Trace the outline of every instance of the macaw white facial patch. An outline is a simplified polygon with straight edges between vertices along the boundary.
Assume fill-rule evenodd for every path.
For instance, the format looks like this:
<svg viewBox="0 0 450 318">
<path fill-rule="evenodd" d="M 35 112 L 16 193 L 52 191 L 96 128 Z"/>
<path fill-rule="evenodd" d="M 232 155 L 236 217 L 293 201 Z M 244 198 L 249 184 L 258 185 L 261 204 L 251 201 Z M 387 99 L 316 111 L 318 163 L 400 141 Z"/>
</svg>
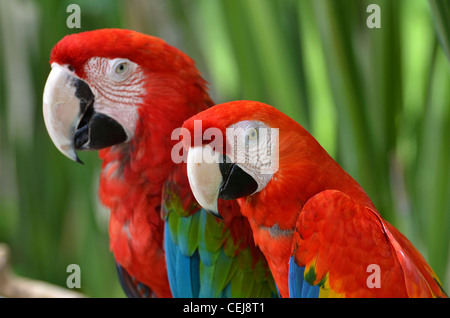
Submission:
<svg viewBox="0 0 450 318">
<path fill-rule="evenodd" d="M 257 192 L 262 190 L 271 179 L 274 173 L 278 170 L 279 164 L 279 129 L 268 127 L 265 123 L 258 121 L 242 121 L 232 125 L 226 129 L 226 155 L 230 158 L 232 162 L 239 164 L 240 168 L 253 177 L 258 184 L 258 188 Z"/>
<path fill-rule="evenodd" d="M 128 142 L 134 135 L 138 118 L 138 107 L 143 104 L 145 93 L 145 77 L 144 73 L 139 65 L 127 59 L 119 58 L 113 59 L 94 57 L 89 60 L 85 66 L 86 81 L 90 86 L 95 96 L 94 110 L 98 112 L 106 115 L 117 121 L 124 129 L 128 137 Z"/>
</svg>

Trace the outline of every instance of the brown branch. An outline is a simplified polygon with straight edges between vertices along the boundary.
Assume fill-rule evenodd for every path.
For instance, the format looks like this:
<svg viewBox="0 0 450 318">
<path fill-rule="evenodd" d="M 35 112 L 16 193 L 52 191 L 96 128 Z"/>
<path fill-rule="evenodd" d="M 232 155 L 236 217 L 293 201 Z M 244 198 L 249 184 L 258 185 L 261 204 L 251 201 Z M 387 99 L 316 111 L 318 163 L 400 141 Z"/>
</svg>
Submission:
<svg viewBox="0 0 450 318">
<path fill-rule="evenodd" d="M 83 294 L 44 282 L 27 278 L 20 277 L 13 273 L 11 266 L 11 262 L 10 249 L 6 244 L 0 243 L 0 295 L 4 297 L 13 298 L 74 298 L 85 297 Z"/>
</svg>

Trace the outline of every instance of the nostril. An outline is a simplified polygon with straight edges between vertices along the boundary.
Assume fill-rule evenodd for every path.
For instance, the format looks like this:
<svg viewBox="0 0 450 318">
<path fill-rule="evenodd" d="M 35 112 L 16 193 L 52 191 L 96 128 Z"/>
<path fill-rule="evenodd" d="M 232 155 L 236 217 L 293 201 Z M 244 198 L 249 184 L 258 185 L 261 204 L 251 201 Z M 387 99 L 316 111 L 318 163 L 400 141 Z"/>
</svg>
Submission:
<svg viewBox="0 0 450 318">
<path fill-rule="evenodd" d="M 74 72 L 74 69 L 72 65 L 69 65 L 67 66 L 69 71 Z"/>
</svg>

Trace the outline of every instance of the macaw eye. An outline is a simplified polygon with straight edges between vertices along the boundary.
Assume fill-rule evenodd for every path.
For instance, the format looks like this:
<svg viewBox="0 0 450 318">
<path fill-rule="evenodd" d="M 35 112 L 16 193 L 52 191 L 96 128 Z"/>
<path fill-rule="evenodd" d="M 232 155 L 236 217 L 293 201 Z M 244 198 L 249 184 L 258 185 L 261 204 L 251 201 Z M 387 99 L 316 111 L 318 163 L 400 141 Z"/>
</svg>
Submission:
<svg viewBox="0 0 450 318">
<path fill-rule="evenodd" d="M 257 140 L 258 138 L 258 130 L 255 128 L 250 129 L 247 133 L 247 136 L 250 141 Z"/>
<path fill-rule="evenodd" d="M 119 64 L 118 64 L 115 69 L 115 71 L 117 74 L 121 74 L 125 72 L 126 71 L 128 67 L 128 63 L 124 62 L 123 62 Z"/>
<path fill-rule="evenodd" d="M 113 81 L 118 82 L 122 82 L 128 79 L 132 75 L 136 68 L 135 64 L 132 62 L 126 59 L 121 58 L 117 58 L 109 61 L 110 65 L 109 67 L 110 77 Z"/>
</svg>

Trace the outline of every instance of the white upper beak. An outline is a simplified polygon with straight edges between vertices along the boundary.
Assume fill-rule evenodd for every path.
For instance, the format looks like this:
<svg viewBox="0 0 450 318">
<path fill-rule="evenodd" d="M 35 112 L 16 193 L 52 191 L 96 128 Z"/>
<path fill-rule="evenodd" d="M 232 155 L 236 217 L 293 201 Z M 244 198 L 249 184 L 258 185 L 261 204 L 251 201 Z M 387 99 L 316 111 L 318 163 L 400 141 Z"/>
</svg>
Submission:
<svg viewBox="0 0 450 318">
<path fill-rule="evenodd" d="M 79 114 L 80 110 L 79 105 L 79 101 L 75 95 L 76 87 L 73 85 L 76 78 L 60 65 L 53 63 L 52 70 L 49 75 L 44 89 L 43 98 L 43 112 L 45 124 L 50 137 L 55 145 L 62 154 L 75 161 L 79 161 L 75 150 L 73 137 L 80 118 Z"/>
<path fill-rule="evenodd" d="M 219 191 L 222 180 L 222 176 L 219 165 L 220 155 L 219 153 L 214 151 L 209 145 L 203 146 L 191 147 L 188 152 L 187 161 L 187 174 L 192 191 L 198 203 L 206 210 L 214 215 L 219 216 L 218 211 L 218 201 Z"/>
</svg>

